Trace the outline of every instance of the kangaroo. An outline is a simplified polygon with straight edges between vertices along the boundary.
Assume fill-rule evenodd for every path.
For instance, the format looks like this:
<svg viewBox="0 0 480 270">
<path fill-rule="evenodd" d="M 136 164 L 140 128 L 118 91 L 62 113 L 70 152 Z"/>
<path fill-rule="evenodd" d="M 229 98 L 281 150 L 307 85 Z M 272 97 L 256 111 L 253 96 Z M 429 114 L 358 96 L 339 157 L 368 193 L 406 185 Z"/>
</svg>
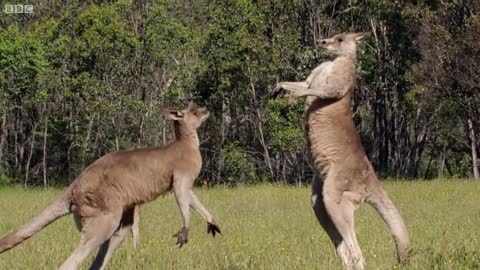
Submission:
<svg viewBox="0 0 480 270">
<path fill-rule="evenodd" d="M 192 190 L 193 183 L 198 176 L 202 166 L 202 159 L 199 149 L 199 139 L 196 131 L 209 115 L 209 111 L 205 108 L 196 108 L 190 106 L 182 111 L 164 110 L 164 114 L 174 120 L 175 140 L 167 145 L 151 148 L 112 152 L 100 158 L 88 167 L 79 175 L 59 198 L 28 223 L 15 232 L 0 240 L 0 253 L 12 248 L 60 217 L 72 212 L 77 226 L 81 233 L 80 244 L 70 257 L 64 262 L 60 269 L 65 270 L 76 269 L 94 249 L 100 247 L 97 255 L 90 269 L 104 269 L 110 258 L 126 237 L 131 229 L 135 219 L 138 225 L 138 209 L 138 205 L 154 200 L 161 194 L 172 190 L 181 213 L 182 225 L 176 236 L 180 248 L 187 242 L 190 225 L 190 218 L 189 207 L 194 209 L 207 221 L 207 232 L 212 234 L 221 233 L 212 216 L 203 205 Z"/>
<path fill-rule="evenodd" d="M 354 125 L 351 107 L 351 101 L 356 82 L 356 43 L 365 37 L 366 33 L 337 34 L 336 36 L 321 41 L 321 46 L 337 55 L 336 60 L 324 62 L 314 69 L 305 81 L 299 82 L 279 82 L 271 93 L 275 98 L 282 90 L 286 90 L 290 103 L 295 102 L 298 97 L 307 96 L 306 135 L 311 156 L 315 170 L 315 175 L 312 185 L 312 199 L 313 209 L 319 222 L 329 236 L 345 269 L 365 269 L 365 262 L 354 232 L 354 213 L 365 201 L 375 208 L 389 227 L 396 243 L 398 259 L 400 263 L 404 263 L 408 257 L 409 245 L 409 237 L 404 221 L 396 208 L 382 187 L 363 149 L 359 135 Z"/>
</svg>

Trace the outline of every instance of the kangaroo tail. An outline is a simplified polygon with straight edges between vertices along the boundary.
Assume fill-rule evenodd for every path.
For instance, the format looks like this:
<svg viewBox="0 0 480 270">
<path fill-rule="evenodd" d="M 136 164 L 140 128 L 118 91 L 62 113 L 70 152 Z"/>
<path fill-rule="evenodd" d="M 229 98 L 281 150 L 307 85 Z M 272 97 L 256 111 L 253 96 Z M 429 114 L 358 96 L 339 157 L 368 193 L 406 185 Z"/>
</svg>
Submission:
<svg viewBox="0 0 480 270">
<path fill-rule="evenodd" d="M 396 244 L 398 259 L 401 264 L 405 263 L 408 258 L 410 245 L 408 232 L 405 224 L 399 212 L 387 194 L 382 187 L 378 187 L 377 189 L 368 194 L 366 198 L 366 202 L 373 206 L 378 212 L 382 218 L 388 226 L 392 234 Z"/>
<path fill-rule="evenodd" d="M 57 219 L 71 212 L 70 208 L 71 200 L 71 193 L 69 188 L 64 194 L 31 220 L 30 222 L 24 225 L 19 229 L 0 240 L 0 254 L 14 247 L 30 237 Z"/>
</svg>

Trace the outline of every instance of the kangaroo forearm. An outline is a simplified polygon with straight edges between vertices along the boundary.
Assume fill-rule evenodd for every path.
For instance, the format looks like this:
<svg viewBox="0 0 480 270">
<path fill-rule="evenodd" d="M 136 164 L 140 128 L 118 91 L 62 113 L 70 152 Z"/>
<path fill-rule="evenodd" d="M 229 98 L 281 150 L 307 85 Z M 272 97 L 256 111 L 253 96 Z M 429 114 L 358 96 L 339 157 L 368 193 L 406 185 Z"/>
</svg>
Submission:
<svg viewBox="0 0 480 270">
<path fill-rule="evenodd" d="M 190 195 L 189 191 L 185 188 L 180 187 L 178 188 L 174 188 L 174 193 L 177 203 L 178 206 L 181 213 L 182 221 L 182 226 L 188 229 L 190 226 L 190 214 L 189 210 L 190 202 Z"/>
<path fill-rule="evenodd" d="M 294 93 L 294 96 L 297 97 L 309 96 L 313 96 L 317 97 L 321 99 L 339 99 L 343 97 L 347 92 L 348 91 L 348 87 L 341 88 L 333 87 L 320 87 L 316 88 L 310 88 L 303 90 L 298 91 Z"/>
<path fill-rule="evenodd" d="M 305 82 L 280 82 L 279 85 L 282 89 L 293 92 L 306 90 L 308 87 L 307 83 Z"/>
</svg>

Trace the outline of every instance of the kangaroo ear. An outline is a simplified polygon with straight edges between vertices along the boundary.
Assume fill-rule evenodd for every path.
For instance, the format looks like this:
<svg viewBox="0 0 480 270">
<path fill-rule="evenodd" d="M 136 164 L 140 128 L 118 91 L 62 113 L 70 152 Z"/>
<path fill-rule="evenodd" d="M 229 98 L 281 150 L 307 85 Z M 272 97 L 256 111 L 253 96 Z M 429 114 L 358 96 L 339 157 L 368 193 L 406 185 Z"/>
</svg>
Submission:
<svg viewBox="0 0 480 270">
<path fill-rule="evenodd" d="M 168 117 L 173 120 L 179 120 L 183 119 L 184 115 L 183 112 L 179 111 L 177 111 L 169 109 L 162 109 L 162 114 L 167 117 Z"/>
<path fill-rule="evenodd" d="M 357 42 L 362 40 L 370 34 L 369 32 L 357 32 L 359 33 L 354 33 L 352 34 L 355 41 Z"/>
</svg>

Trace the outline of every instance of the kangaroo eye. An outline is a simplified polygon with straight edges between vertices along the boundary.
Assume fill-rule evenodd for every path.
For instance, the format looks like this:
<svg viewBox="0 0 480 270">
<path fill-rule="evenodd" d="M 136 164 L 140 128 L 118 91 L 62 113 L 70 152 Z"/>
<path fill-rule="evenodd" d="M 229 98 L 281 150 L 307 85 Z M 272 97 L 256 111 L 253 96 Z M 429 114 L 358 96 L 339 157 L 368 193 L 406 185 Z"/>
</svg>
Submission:
<svg viewBox="0 0 480 270">
<path fill-rule="evenodd" d="M 339 37 L 338 42 L 342 42 L 343 40 L 344 39 L 340 38 Z"/>
</svg>

